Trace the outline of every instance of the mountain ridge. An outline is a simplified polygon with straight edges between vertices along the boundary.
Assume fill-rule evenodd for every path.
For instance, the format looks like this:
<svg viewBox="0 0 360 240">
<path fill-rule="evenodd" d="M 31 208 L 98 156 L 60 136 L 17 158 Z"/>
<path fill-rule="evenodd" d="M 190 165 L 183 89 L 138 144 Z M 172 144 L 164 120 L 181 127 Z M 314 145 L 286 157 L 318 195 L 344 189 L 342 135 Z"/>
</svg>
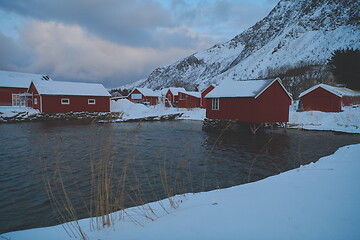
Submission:
<svg viewBox="0 0 360 240">
<path fill-rule="evenodd" d="M 360 48 L 360 25 L 359 20 L 360 4 L 354 0 L 345 1 L 339 0 L 281 0 L 270 12 L 267 16 L 245 31 L 224 43 L 217 44 L 210 48 L 193 54 L 172 64 L 155 69 L 140 86 L 156 89 L 163 87 L 191 84 L 203 88 L 210 84 L 219 82 L 225 79 L 253 79 L 265 77 L 269 68 L 277 69 L 285 66 L 294 67 L 301 65 L 323 65 L 335 50 L 343 48 Z"/>
</svg>

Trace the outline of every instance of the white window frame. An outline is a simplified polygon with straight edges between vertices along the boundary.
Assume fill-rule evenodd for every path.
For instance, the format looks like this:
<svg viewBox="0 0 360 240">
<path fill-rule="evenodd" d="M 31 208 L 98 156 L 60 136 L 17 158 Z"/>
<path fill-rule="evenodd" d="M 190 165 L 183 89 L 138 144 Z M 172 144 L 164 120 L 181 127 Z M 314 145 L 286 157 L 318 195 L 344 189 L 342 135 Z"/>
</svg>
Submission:
<svg viewBox="0 0 360 240">
<path fill-rule="evenodd" d="M 212 110 L 219 110 L 219 109 L 220 105 L 219 107 L 220 99 L 218 98 L 212 98 Z"/>
<path fill-rule="evenodd" d="M 23 98 L 21 98 L 21 94 L 12 94 L 12 106 L 26 107 L 27 105 L 27 103 L 25 99 Z"/>
<path fill-rule="evenodd" d="M 134 100 L 141 100 L 142 98 L 142 94 L 137 94 L 133 93 L 135 94 L 131 94 L 131 99 Z"/>
<path fill-rule="evenodd" d="M 38 103 L 38 99 L 36 98 L 34 98 L 34 105 L 37 105 Z"/>
<path fill-rule="evenodd" d="M 88 104 L 91 105 L 95 105 L 96 103 L 96 99 L 88 99 Z"/>
<path fill-rule="evenodd" d="M 65 105 L 69 105 L 70 103 L 70 99 L 66 98 L 62 98 L 61 100 L 61 104 Z"/>
</svg>

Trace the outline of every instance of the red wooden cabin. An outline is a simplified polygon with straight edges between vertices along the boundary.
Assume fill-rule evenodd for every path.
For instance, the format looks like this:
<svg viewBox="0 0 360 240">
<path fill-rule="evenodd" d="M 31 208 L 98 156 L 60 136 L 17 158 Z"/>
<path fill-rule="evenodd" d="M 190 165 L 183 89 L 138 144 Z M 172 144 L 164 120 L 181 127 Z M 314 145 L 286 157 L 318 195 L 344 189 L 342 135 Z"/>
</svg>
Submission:
<svg viewBox="0 0 360 240">
<path fill-rule="evenodd" d="M 201 93 L 199 92 L 183 91 L 185 92 L 180 91 L 178 94 L 179 97 L 178 102 L 178 107 L 181 108 L 196 108 L 200 107 L 200 105 Z"/>
<path fill-rule="evenodd" d="M 160 94 L 159 93 L 152 90 L 153 89 L 145 88 L 136 88 L 128 95 L 127 99 L 135 103 L 143 103 L 147 105 L 157 105 L 159 101 Z"/>
<path fill-rule="evenodd" d="M 214 86 L 216 85 L 212 84 L 209 86 L 201 92 L 201 104 L 200 102 L 201 108 L 206 108 L 206 103 L 205 96 L 216 87 Z"/>
<path fill-rule="evenodd" d="M 54 113 L 77 112 L 110 112 L 110 98 L 111 96 L 102 84 L 79 83 L 73 82 L 47 81 L 33 81 L 28 89 L 28 93 L 31 94 L 31 107 L 39 110 L 44 113 Z"/>
<path fill-rule="evenodd" d="M 350 89 L 343 87 L 337 87 L 331 86 L 324 84 L 319 84 L 307 90 L 300 94 L 300 98 L 305 111 L 312 111 L 335 112 L 339 112 L 342 110 L 342 106 L 348 106 L 353 105 L 360 104 L 360 92 L 354 91 Z"/>
<path fill-rule="evenodd" d="M 185 92 L 187 91 L 183 88 L 179 88 L 169 87 L 165 95 L 165 101 L 169 101 L 173 107 L 178 105 L 179 96 L 178 95 L 180 91 Z"/>
<path fill-rule="evenodd" d="M 35 74 L 23 73 L 4 71 L 0 71 L 0 106 L 27 106 L 28 104 L 24 95 L 27 91 L 30 85 L 32 80 L 50 80 L 49 76 Z"/>
<path fill-rule="evenodd" d="M 206 102 L 206 117 L 210 119 L 231 120 L 249 123 L 253 131 L 256 132 L 256 125 L 267 123 L 276 123 L 280 122 L 284 123 L 288 122 L 289 116 L 289 107 L 292 101 L 291 95 L 286 90 L 282 84 L 280 78 L 264 80 L 253 80 L 241 81 L 225 80 L 209 93 L 205 96 Z"/>
</svg>

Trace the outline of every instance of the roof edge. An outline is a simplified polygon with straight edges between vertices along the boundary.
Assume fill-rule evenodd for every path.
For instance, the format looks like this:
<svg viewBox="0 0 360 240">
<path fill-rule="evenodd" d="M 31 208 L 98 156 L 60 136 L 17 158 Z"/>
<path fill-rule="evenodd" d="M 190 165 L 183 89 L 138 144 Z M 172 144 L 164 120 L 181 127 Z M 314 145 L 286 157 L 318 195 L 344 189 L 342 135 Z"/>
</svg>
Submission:
<svg viewBox="0 0 360 240">
<path fill-rule="evenodd" d="M 317 85 L 316 85 L 306 90 L 299 95 L 300 98 L 310 93 L 316 89 L 320 87 L 321 88 L 341 98 L 343 96 L 335 91 L 332 91 L 332 88 L 328 89 L 323 86 L 323 84 L 319 84 Z M 327 85 L 330 87 L 333 87 L 329 85 Z"/>
</svg>

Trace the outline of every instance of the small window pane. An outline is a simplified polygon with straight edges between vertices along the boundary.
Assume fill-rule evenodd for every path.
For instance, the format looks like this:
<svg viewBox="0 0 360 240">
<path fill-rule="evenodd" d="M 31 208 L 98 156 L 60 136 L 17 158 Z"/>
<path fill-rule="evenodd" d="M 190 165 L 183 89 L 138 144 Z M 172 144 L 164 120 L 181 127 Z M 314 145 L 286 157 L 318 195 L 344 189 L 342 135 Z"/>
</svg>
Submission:
<svg viewBox="0 0 360 240">
<path fill-rule="evenodd" d="M 132 94 L 131 97 L 131 99 L 136 100 L 141 100 L 142 98 L 142 94 Z"/>
<path fill-rule="evenodd" d="M 61 99 L 61 104 L 70 104 L 70 99 Z"/>
<path fill-rule="evenodd" d="M 212 101 L 212 110 L 219 110 L 219 98 L 213 98 Z"/>
</svg>

